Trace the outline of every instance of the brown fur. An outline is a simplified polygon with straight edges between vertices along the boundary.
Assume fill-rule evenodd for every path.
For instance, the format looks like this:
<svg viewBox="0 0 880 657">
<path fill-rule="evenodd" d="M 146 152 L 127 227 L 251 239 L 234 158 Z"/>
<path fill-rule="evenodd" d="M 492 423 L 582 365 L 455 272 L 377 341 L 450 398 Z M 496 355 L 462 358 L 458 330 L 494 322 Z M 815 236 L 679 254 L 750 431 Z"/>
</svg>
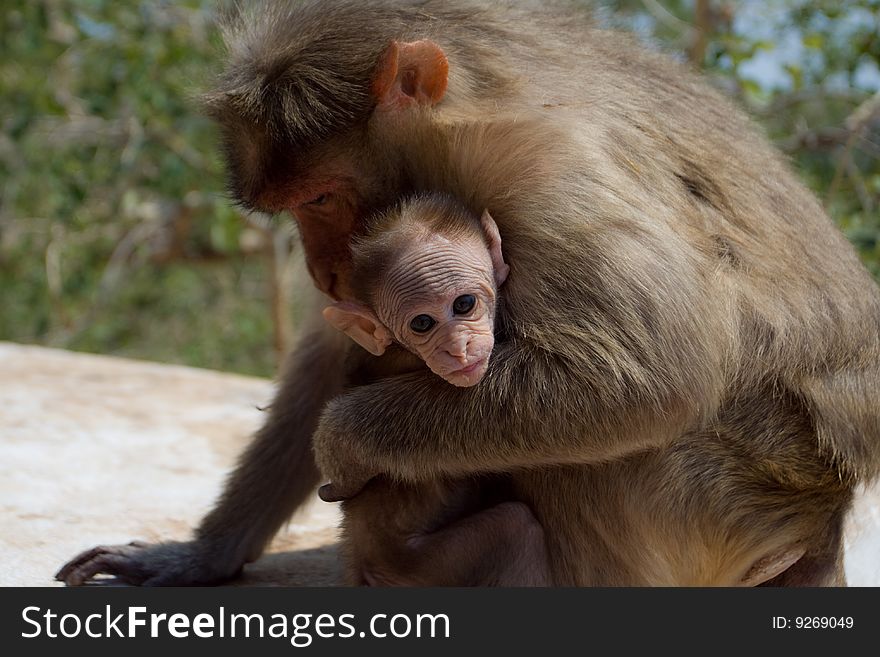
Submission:
<svg viewBox="0 0 880 657">
<path fill-rule="evenodd" d="M 234 191 L 245 205 L 296 211 L 312 275 L 322 288 L 338 297 L 349 294 L 350 260 L 346 246 L 368 213 L 411 191 L 440 190 L 456 195 L 475 212 L 489 206 L 503 236 L 512 275 L 503 295 L 506 320 L 488 373 L 479 386 L 458 390 L 421 370 L 348 389 L 327 404 L 313 442 L 321 471 L 337 485 L 355 490 L 377 472 L 407 485 L 368 489 L 389 509 L 446 480 L 476 481 L 482 496 L 494 481 L 471 479 L 482 473 L 509 473 L 509 499 L 526 504 L 544 529 L 552 582 L 559 584 L 737 584 L 783 555 L 805 554 L 782 573 L 768 573 L 772 584 L 841 584 L 840 526 L 856 483 L 876 476 L 880 462 L 880 295 L 850 246 L 779 156 L 730 104 L 682 68 L 562 11 L 473 6 L 465 2 L 337 2 L 261 8 L 234 34 L 229 71 L 208 104 L 225 129 Z M 139 550 L 107 565 L 107 552 L 75 559 L 58 576 L 75 585 L 100 571 L 138 580 L 142 571 L 163 583 L 217 580 L 254 557 L 318 476 L 307 449 L 321 406 L 342 390 L 336 346 L 314 336 L 303 344 L 266 425 L 192 543 Z M 395 111 L 369 95 L 389 42 L 432 41 L 449 57 L 448 91 L 440 102 Z M 347 526 L 369 523 L 376 506 L 354 500 L 347 506 Z M 323 210 L 306 203 L 328 188 L 329 180 L 343 185 Z"/>
<path fill-rule="evenodd" d="M 394 484 L 380 479 L 373 480 L 356 498 L 343 503 L 344 516 L 342 549 L 346 568 L 346 582 L 351 585 L 392 586 L 549 586 L 552 582 L 544 532 L 528 505 L 510 499 L 509 484 L 503 479 L 438 481 L 418 485 Z"/>
</svg>

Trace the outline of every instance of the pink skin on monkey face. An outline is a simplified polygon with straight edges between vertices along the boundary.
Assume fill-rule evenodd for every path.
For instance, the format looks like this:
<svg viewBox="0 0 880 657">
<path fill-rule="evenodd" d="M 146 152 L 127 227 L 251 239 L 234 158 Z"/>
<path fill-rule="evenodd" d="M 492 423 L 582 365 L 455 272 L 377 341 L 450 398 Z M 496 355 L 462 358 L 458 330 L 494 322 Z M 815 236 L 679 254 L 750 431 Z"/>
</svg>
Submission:
<svg viewBox="0 0 880 657">
<path fill-rule="evenodd" d="M 392 342 L 396 341 L 422 358 L 433 372 L 454 385 L 464 387 L 476 385 L 486 373 L 494 343 L 494 325 L 497 290 L 505 281 L 510 270 L 503 258 L 499 231 L 489 212 L 485 210 L 480 220 L 482 232 L 452 240 L 439 234 L 426 233 L 413 240 L 393 264 L 375 292 L 373 308 L 357 301 L 337 301 L 322 311 L 325 319 L 373 355 L 381 356 Z"/>
<path fill-rule="evenodd" d="M 420 246 L 407 252 L 391 270 L 376 299 L 377 314 L 399 342 L 422 358 L 434 373 L 456 386 L 466 387 L 477 384 L 486 372 L 494 343 L 494 316 L 496 296 L 493 264 L 484 244 L 477 238 L 452 242 L 443 236 L 433 235 Z"/>
<path fill-rule="evenodd" d="M 460 288 L 449 292 L 445 297 L 430 304 L 414 303 L 406 316 L 413 317 L 407 326 L 394 326 L 397 340 L 421 357 L 434 373 L 456 386 L 465 387 L 474 385 L 480 381 L 487 370 L 494 343 L 492 314 L 485 291 Z"/>
</svg>

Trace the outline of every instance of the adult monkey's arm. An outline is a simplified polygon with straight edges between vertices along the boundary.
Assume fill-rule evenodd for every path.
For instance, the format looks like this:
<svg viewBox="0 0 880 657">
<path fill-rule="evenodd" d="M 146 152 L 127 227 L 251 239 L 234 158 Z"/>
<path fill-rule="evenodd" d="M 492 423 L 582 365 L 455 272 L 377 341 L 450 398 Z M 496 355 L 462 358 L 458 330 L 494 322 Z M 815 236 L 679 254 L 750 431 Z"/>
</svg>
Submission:
<svg viewBox="0 0 880 657">
<path fill-rule="evenodd" d="M 314 440 L 320 469 L 333 484 L 321 492 L 325 500 L 343 499 L 356 493 L 367 479 L 378 473 L 409 481 L 554 464 L 599 462 L 667 442 L 712 414 L 719 403 L 726 373 L 723 363 L 737 325 L 724 319 L 723 303 L 692 274 L 688 258 L 662 258 L 659 252 L 681 246 L 675 235 L 657 222 L 642 231 L 636 229 L 637 217 L 627 228 L 639 238 L 638 251 L 612 221 L 604 230 L 592 225 L 579 237 L 570 230 L 563 245 L 540 244 L 539 237 L 529 241 L 530 253 L 510 239 L 511 276 L 502 294 L 510 337 L 496 345 L 486 377 L 474 388 L 455 388 L 428 372 L 399 376 L 346 392 L 328 405 Z M 595 249 L 604 250 L 604 258 L 592 257 Z M 552 252 L 553 260 L 538 256 Z"/>
<path fill-rule="evenodd" d="M 352 390 L 330 402 L 315 437 L 316 453 L 323 473 L 332 483 L 320 492 L 325 501 L 343 500 L 356 494 L 367 480 L 379 473 L 411 482 L 545 465 L 604 461 L 665 442 L 682 432 L 700 411 L 681 394 L 669 398 L 665 413 L 658 398 L 656 406 L 639 405 L 641 390 L 633 389 L 614 405 L 590 397 L 600 389 L 596 381 L 573 373 L 570 364 L 533 348 L 504 342 L 496 348 L 489 371 L 480 384 L 471 388 L 456 388 L 429 372 L 404 375 Z"/>
</svg>

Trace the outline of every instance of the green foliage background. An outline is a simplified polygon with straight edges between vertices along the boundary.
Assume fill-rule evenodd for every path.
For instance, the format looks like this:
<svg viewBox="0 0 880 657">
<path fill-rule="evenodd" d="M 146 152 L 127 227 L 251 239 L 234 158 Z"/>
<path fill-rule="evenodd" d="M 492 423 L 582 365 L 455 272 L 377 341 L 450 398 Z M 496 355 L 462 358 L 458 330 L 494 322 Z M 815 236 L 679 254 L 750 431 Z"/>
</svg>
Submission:
<svg viewBox="0 0 880 657">
<path fill-rule="evenodd" d="M 222 49 L 214 26 L 217 3 L 204 1 L 4 0 L 0 27 L 0 339 L 266 375 L 272 373 L 291 331 L 278 318 L 296 310 L 278 302 L 279 283 L 298 254 L 287 224 L 242 217 L 226 199 L 213 126 L 199 114 L 194 98 L 220 64 Z M 880 57 L 880 0 L 710 0 L 604 0 L 599 15 L 610 26 L 635 30 L 652 46 L 690 60 L 748 108 L 785 152 L 857 247 L 875 275 L 880 274 L 880 121 L 877 62 Z M 698 49 L 698 27 L 708 36 Z M 798 57 L 784 57 L 795 43 Z M 774 80 L 757 74 L 777 70 Z"/>
</svg>

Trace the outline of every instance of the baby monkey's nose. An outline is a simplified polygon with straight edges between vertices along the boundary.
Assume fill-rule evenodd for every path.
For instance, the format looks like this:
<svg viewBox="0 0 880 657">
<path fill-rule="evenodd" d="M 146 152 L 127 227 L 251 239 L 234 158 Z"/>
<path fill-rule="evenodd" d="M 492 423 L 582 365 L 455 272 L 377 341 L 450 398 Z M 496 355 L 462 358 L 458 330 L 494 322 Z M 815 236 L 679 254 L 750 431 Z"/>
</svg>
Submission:
<svg viewBox="0 0 880 657">
<path fill-rule="evenodd" d="M 447 346 L 446 351 L 452 357 L 462 362 L 467 362 L 467 348 L 469 343 L 469 339 L 466 336 L 451 340 Z"/>
</svg>

